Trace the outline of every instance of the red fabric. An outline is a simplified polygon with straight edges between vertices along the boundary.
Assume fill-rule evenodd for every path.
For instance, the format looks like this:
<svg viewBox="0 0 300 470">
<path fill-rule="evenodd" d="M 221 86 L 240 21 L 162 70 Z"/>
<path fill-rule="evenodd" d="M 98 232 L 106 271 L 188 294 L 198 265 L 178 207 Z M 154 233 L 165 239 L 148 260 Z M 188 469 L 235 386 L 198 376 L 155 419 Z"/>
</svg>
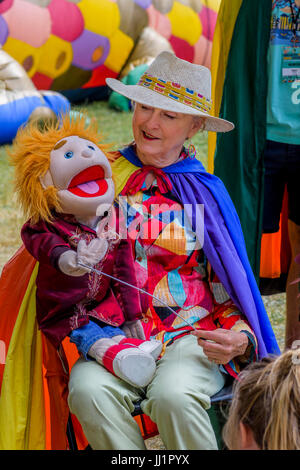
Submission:
<svg viewBox="0 0 300 470">
<path fill-rule="evenodd" d="M 104 355 L 102 360 L 103 364 L 104 367 L 108 370 L 114 375 L 116 375 L 114 371 L 113 364 L 114 361 L 119 352 L 125 350 L 135 347 L 128 344 L 125 345 L 117 344 L 108 348 Z"/>
<path fill-rule="evenodd" d="M 126 184 L 121 193 L 123 195 L 131 195 L 136 193 L 140 190 L 144 183 L 146 177 L 150 172 L 154 173 L 155 177 L 156 177 L 157 183 L 159 189 L 162 194 L 168 192 L 172 189 L 172 185 L 169 179 L 164 172 L 164 171 L 154 167 L 145 165 L 140 169 L 133 173 L 129 178 Z"/>
<path fill-rule="evenodd" d="M 107 86 L 106 83 L 105 79 L 108 78 L 116 78 L 118 77 L 118 73 L 113 71 L 105 66 L 106 65 L 102 65 L 92 70 L 92 75 L 89 81 L 82 86 L 83 90 L 85 88 L 89 88 L 103 86 Z"/>
<path fill-rule="evenodd" d="M 49 90 L 52 84 L 53 80 L 52 78 L 46 75 L 39 72 L 36 72 L 31 79 L 34 84 L 38 90 Z"/>
<path fill-rule="evenodd" d="M 145 340 L 143 340 L 136 338 L 125 338 L 121 340 L 119 344 L 121 345 L 125 344 L 134 345 L 138 347 L 141 344 L 145 342 Z"/>
</svg>

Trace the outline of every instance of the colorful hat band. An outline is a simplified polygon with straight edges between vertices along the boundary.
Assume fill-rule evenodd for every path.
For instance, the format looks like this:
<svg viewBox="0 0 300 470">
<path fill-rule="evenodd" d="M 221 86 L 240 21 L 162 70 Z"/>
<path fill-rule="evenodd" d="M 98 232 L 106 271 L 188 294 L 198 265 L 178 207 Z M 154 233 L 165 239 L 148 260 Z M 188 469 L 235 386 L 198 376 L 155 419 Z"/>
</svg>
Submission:
<svg viewBox="0 0 300 470">
<path fill-rule="evenodd" d="M 144 74 L 138 83 L 138 85 L 145 87 L 161 94 L 181 103 L 204 112 L 209 113 L 212 107 L 212 102 L 204 97 L 204 96 L 188 88 L 183 87 L 179 84 L 172 82 L 167 82 L 161 79 L 154 77 L 150 75 Z"/>
</svg>

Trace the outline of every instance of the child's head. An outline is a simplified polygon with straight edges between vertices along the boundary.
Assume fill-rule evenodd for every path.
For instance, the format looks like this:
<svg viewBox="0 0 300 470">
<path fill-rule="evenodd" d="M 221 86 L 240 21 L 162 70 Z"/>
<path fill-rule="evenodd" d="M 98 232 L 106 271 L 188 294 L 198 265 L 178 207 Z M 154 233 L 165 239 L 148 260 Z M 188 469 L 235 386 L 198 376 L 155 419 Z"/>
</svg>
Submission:
<svg viewBox="0 0 300 470">
<path fill-rule="evenodd" d="M 36 121 L 30 122 L 18 131 L 11 154 L 11 162 L 15 166 L 16 188 L 19 199 L 26 216 L 31 218 L 32 224 L 41 219 L 50 221 L 52 217 L 51 213 L 53 210 L 76 215 L 96 215 L 96 210 L 99 205 L 104 203 L 111 204 L 114 197 L 114 186 L 112 180 L 111 168 L 106 155 L 107 146 L 99 145 L 100 138 L 95 121 L 87 124 L 87 115 L 83 114 L 72 118 L 68 115 L 59 120 L 48 121 L 44 127 L 38 126 Z"/>
<path fill-rule="evenodd" d="M 235 449 L 256 448 L 264 450 L 300 450 L 300 348 L 292 350 L 287 350 L 279 356 L 266 358 L 259 362 L 253 363 L 242 372 L 234 387 L 234 393 L 229 413 L 229 417 L 223 432 L 225 443 L 229 449 Z"/>
</svg>

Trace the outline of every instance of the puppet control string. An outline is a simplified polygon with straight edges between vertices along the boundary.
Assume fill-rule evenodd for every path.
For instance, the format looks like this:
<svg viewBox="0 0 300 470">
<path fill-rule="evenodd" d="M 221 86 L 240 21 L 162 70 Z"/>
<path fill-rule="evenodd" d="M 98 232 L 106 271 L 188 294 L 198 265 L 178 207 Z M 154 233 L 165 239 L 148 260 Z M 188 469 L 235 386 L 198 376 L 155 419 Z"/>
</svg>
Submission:
<svg viewBox="0 0 300 470">
<path fill-rule="evenodd" d="M 140 288 L 132 285 L 126 282 L 108 274 L 80 262 L 78 262 L 78 265 L 88 269 L 94 272 L 99 275 L 103 275 L 107 277 L 123 284 L 127 286 L 135 289 L 151 297 L 156 300 L 162 304 L 178 317 L 182 319 L 186 324 L 194 330 L 197 331 L 195 327 L 179 314 L 176 312 L 163 301 L 160 299 L 149 293 L 143 289 Z"/>
</svg>

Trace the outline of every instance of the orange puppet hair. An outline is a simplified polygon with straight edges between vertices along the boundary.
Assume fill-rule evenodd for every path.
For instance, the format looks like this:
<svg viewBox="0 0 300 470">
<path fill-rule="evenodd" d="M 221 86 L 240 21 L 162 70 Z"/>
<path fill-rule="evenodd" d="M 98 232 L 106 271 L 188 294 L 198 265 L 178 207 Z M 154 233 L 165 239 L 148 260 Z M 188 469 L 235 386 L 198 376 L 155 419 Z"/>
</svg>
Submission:
<svg viewBox="0 0 300 470">
<path fill-rule="evenodd" d="M 19 129 L 10 155 L 12 165 L 15 166 L 15 187 L 19 201 L 26 216 L 31 219 L 32 225 L 42 219 L 50 223 L 52 218 L 52 210 L 59 210 L 60 206 L 56 189 L 53 185 L 45 189 L 41 183 L 41 178 L 44 177 L 50 166 L 50 153 L 57 142 L 65 137 L 76 135 L 92 142 L 100 148 L 109 157 L 107 150 L 108 145 L 100 145 L 100 140 L 104 138 L 98 133 L 97 121 L 93 120 L 90 121 L 85 113 L 79 113 L 73 118 L 68 114 L 59 119 L 46 122 L 43 126 L 38 125 L 37 121 L 30 122 L 25 126 Z"/>
</svg>

